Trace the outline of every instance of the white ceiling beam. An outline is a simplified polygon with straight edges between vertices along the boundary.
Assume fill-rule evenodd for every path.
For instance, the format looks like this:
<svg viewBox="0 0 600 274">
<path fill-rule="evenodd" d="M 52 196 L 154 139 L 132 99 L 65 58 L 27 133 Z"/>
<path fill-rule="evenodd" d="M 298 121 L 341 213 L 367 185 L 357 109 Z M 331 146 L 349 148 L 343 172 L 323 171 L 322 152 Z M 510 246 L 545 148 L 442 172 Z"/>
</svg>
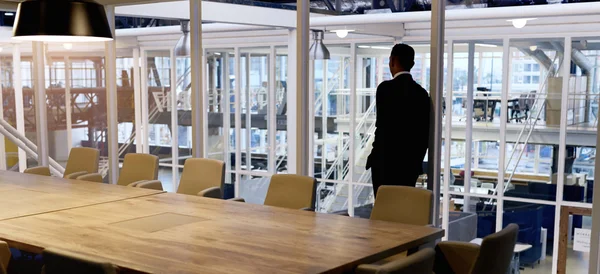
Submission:
<svg viewBox="0 0 600 274">
<path fill-rule="evenodd" d="M 202 19 L 206 22 L 214 22 L 260 26 L 296 28 L 296 11 L 292 10 L 277 9 L 215 2 L 203 1 L 202 8 Z M 188 1 L 173 1 L 175 2 L 157 3 L 116 7 L 116 15 L 124 16 L 180 19 L 189 19 L 189 5 Z"/>
</svg>

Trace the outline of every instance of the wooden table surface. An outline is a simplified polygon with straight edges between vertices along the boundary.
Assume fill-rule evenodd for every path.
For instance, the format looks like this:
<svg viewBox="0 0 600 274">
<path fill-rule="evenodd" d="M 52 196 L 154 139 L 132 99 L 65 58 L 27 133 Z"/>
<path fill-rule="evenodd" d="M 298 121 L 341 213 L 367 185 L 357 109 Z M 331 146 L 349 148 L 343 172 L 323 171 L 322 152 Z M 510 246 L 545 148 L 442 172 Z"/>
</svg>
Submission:
<svg viewBox="0 0 600 274">
<path fill-rule="evenodd" d="M 0 220 L 26 216 L 43 213 L 85 206 L 162 193 L 161 191 L 111 185 L 45 176 L 25 174 L 14 172 L 4 171 L 0 171 Z"/>
<path fill-rule="evenodd" d="M 389 256 L 441 238 L 444 232 L 439 229 L 317 213 L 169 193 L 155 195 L 0 221 L 0 239 L 7 241 L 12 246 L 33 252 L 40 252 L 42 248 L 53 247 L 100 257 L 129 270 L 152 273 L 336 273 L 352 270 L 359 264 L 374 262 Z"/>
</svg>

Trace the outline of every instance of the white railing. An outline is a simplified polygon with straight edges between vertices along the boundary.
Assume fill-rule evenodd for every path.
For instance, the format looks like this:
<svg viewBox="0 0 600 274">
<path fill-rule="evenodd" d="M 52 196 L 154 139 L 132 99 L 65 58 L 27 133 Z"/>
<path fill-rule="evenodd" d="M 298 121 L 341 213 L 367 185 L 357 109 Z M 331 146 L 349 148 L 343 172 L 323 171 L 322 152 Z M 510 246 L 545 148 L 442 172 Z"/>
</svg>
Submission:
<svg viewBox="0 0 600 274">
<path fill-rule="evenodd" d="M 0 118 L 0 133 L 6 137 L 26 152 L 26 154 L 33 158 L 38 158 L 37 150 L 37 146 L 23 135 L 21 134 L 6 121 Z M 51 171 L 54 175 L 62 177 L 66 169 L 53 159 L 49 158 L 50 167 L 49 167 Z"/>
</svg>

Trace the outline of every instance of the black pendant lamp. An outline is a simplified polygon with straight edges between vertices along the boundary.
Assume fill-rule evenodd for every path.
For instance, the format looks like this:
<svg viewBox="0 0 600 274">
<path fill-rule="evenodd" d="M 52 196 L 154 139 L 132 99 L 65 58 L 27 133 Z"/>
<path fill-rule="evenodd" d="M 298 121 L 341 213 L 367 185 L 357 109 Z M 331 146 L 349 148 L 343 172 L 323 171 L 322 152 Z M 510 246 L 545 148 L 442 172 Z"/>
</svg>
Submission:
<svg viewBox="0 0 600 274">
<path fill-rule="evenodd" d="M 92 0 L 28 0 L 19 4 L 18 7 L 13 32 L 13 39 L 28 41 L 59 42 L 97 42 L 114 40 L 107 17 L 104 6 Z"/>
</svg>

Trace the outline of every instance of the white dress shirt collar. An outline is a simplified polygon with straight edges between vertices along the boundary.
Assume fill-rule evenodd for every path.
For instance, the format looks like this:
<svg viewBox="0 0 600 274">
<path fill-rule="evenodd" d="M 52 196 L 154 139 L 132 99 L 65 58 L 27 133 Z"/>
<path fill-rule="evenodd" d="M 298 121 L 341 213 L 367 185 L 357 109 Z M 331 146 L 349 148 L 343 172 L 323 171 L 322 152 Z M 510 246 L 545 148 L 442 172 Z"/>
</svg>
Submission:
<svg viewBox="0 0 600 274">
<path fill-rule="evenodd" d="M 399 72 L 394 75 L 394 79 L 399 76 L 405 74 L 411 75 L 410 74 L 410 72 L 408 71 L 401 71 L 403 72 Z"/>
</svg>

